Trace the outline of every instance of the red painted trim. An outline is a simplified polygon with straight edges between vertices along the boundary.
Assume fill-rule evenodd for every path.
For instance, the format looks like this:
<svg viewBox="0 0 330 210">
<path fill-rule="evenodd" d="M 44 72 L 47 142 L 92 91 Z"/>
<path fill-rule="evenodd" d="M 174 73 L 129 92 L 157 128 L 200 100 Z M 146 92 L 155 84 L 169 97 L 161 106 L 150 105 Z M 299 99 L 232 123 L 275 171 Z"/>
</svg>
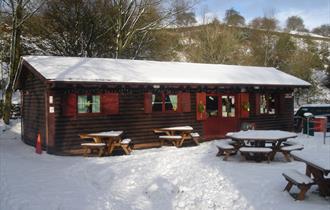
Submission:
<svg viewBox="0 0 330 210">
<path fill-rule="evenodd" d="M 46 124 L 45 129 L 46 129 L 45 133 L 46 141 L 46 145 L 47 153 L 54 153 L 55 149 L 55 113 L 59 110 L 54 110 L 54 113 L 50 113 L 50 108 L 51 106 L 55 108 L 54 103 L 55 97 L 54 99 L 54 94 L 52 91 L 46 90 L 44 96 L 45 94 L 45 118 Z M 49 96 L 53 96 L 53 102 L 51 105 L 49 101 Z"/>
<path fill-rule="evenodd" d="M 245 108 L 246 104 L 250 105 L 249 98 L 249 93 L 241 93 L 240 92 L 239 97 L 240 98 L 239 103 L 240 117 L 243 118 L 248 118 L 249 116 L 249 111 L 245 110 Z"/>
<path fill-rule="evenodd" d="M 62 108 L 63 106 L 63 114 L 64 116 L 75 117 L 77 114 L 77 94 L 73 93 L 69 93 L 71 94 L 67 94 L 64 98 L 64 102 Z"/>
<path fill-rule="evenodd" d="M 255 113 L 256 115 L 260 115 L 260 95 L 261 94 L 257 93 L 255 95 Z"/>
<path fill-rule="evenodd" d="M 101 94 L 100 99 L 100 109 L 103 114 L 113 115 L 114 114 L 119 114 L 119 94 L 117 93 L 103 93 L 105 94 Z"/>
<path fill-rule="evenodd" d="M 144 93 L 144 112 L 147 113 L 152 113 L 152 93 Z"/>
<path fill-rule="evenodd" d="M 207 119 L 206 118 L 206 93 L 196 93 L 196 117 L 198 121 L 203 120 Z M 204 112 L 202 113 L 199 112 L 199 106 L 204 106 Z"/>
<path fill-rule="evenodd" d="M 180 101 L 179 93 L 177 94 L 170 94 L 162 92 L 163 93 L 158 93 L 161 94 L 162 100 L 162 111 L 152 111 L 152 101 L 150 102 L 151 108 L 151 112 L 154 113 L 181 113 L 182 111 L 180 106 L 180 102 L 179 99 Z M 176 95 L 177 97 L 177 111 L 171 110 L 166 110 L 165 102 L 166 96 L 167 95 Z"/>
</svg>

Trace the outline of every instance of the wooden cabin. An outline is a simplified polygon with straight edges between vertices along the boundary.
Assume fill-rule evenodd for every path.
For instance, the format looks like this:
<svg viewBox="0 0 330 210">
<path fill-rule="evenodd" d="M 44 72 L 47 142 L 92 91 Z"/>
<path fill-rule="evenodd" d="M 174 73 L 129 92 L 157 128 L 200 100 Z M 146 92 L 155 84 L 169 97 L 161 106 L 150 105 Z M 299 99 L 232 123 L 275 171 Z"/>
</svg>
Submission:
<svg viewBox="0 0 330 210">
<path fill-rule="evenodd" d="M 49 153 L 59 154 L 64 151 L 79 149 L 81 141 L 78 134 L 112 130 L 123 130 L 126 137 L 131 138 L 136 148 L 156 147 L 160 145 L 157 136 L 153 133 L 153 129 L 164 127 L 189 125 L 206 140 L 224 137 L 227 132 L 239 130 L 244 123 L 255 123 L 257 129 L 278 129 L 291 131 L 293 127 L 293 89 L 300 87 L 307 87 L 311 84 L 274 68 L 210 64 L 200 64 L 177 62 L 165 62 L 115 59 L 44 56 L 26 56 L 21 59 L 19 70 L 15 80 L 15 88 L 21 90 L 22 104 L 22 140 L 29 145 L 34 145 L 39 131 L 41 135 L 43 148 Z"/>
</svg>

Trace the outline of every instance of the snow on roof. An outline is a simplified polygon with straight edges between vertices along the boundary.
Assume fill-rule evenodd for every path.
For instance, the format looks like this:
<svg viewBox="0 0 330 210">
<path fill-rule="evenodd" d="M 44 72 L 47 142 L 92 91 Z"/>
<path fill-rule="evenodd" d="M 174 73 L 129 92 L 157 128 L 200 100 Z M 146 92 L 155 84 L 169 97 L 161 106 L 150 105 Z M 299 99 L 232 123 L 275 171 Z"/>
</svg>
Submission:
<svg viewBox="0 0 330 210">
<path fill-rule="evenodd" d="M 60 57 L 60 56 L 24 56 L 23 59 L 27 62 L 46 79 L 52 81 L 69 81 L 100 82 L 123 83 L 139 83 L 162 84 L 235 84 L 258 85 L 274 85 L 297 86 L 309 86 L 309 83 L 290 75 L 270 67 L 259 67 L 231 65 L 213 64 L 204 64 L 177 62 L 164 62 L 140 60 L 113 59 L 105 58 Z"/>
<path fill-rule="evenodd" d="M 330 107 L 330 104 L 303 104 L 305 105 L 301 105 L 301 107 Z"/>
</svg>

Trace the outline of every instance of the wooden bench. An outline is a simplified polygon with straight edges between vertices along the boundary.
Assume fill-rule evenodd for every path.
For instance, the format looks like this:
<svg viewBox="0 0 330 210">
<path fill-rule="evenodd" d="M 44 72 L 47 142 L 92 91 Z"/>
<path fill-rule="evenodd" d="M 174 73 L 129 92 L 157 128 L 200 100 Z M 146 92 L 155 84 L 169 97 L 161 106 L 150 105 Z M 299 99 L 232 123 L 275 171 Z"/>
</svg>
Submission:
<svg viewBox="0 0 330 210">
<path fill-rule="evenodd" d="M 294 141 L 287 141 L 283 142 L 283 144 L 284 146 L 288 146 L 297 145 L 298 143 Z"/>
<path fill-rule="evenodd" d="M 89 139 L 93 141 L 91 142 L 87 142 L 81 143 L 81 145 L 84 150 L 84 157 L 85 155 L 86 157 L 89 150 L 91 154 L 95 150 L 99 151 L 98 152 L 98 156 L 101 157 L 103 155 L 106 144 L 101 142 L 95 142 L 95 140 L 91 137 L 86 134 L 81 134 L 79 135 L 81 139 Z"/>
<path fill-rule="evenodd" d="M 243 155 L 246 159 L 246 155 L 251 154 L 249 153 L 258 154 L 262 154 L 266 155 L 268 164 L 270 161 L 270 156 L 273 151 L 272 149 L 263 147 L 242 147 L 240 148 L 239 149 L 240 153 L 241 151 L 242 157 Z"/>
<path fill-rule="evenodd" d="M 103 155 L 105 147 L 106 147 L 106 144 L 104 143 L 96 143 L 93 142 L 89 143 L 82 143 L 81 145 L 84 150 L 84 157 L 85 155 L 86 157 L 89 150 L 91 154 L 93 151 L 94 150 L 98 150 L 99 152 L 98 151 L 98 156 L 101 157 Z"/>
<path fill-rule="evenodd" d="M 293 144 L 295 145 L 285 146 L 281 147 L 281 151 L 283 154 L 286 160 L 289 162 L 291 161 L 290 156 L 290 152 L 293 151 L 297 150 L 301 150 L 305 147 L 303 145 L 297 144 Z"/>
<path fill-rule="evenodd" d="M 120 143 L 121 148 L 123 149 L 126 155 L 129 155 L 130 154 L 132 150 L 131 145 L 131 139 L 127 138 L 125 139 L 123 139 Z"/>
<path fill-rule="evenodd" d="M 166 134 L 166 131 L 163 131 L 158 129 L 154 129 L 153 132 L 157 135 L 162 134 Z"/>
<path fill-rule="evenodd" d="M 199 133 L 195 132 L 194 133 L 190 133 L 190 135 L 195 143 L 197 144 L 195 145 L 199 145 L 199 141 L 200 137 Z"/>
<path fill-rule="evenodd" d="M 305 196 L 305 194 L 310 188 L 314 183 L 314 182 L 311 178 L 306 175 L 299 172 L 295 170 L 289 170 L 287 171 L 282 173 L 282 174 L 288 182 L 288 183 L 284 189 L 284 191 L 290 191 L 293 185 L 296 185 L 300 190 L 300 191 L 296 199 L 297 200 L 304 200 Z"/>
<path fill-rule="evenodd" d="M 221 141 L 216 143 L 216 145 L 219 151 L 218 150 L 217 156 L 219 156 L 224 155 L 224 156 L 223 160 L 226 161 L 231 154 L 236 154 L 236 150 L 237 151 L 234 146 L 229 143 L 229 142 L 225 140 L 221 140 Z"/>
<path fill-rule="evenodd" d="M 131 139 L 126 138 L 126 139 L 121 140 L 117 140 L 117 141 L 111 143 L 109 153 L 111 154 L 113 150 L 117 147 L 118 147 L 122 148 L 126 155 L 129 155 L 131 152 L 132 151 L 131 146 Z"/>
<path fill-rule="evenodd" d="M 177 147 L 179 146 L 181 139 L 182 141 L 182 136 L 178 135 L 161 135 L 162 136 L 159 136 L 160 141 L 161 139 L 161 146 L 165 145 L 164 144 L 164 140 L 172 141 L 171 142 L 172 144 Z"/>
</svg>

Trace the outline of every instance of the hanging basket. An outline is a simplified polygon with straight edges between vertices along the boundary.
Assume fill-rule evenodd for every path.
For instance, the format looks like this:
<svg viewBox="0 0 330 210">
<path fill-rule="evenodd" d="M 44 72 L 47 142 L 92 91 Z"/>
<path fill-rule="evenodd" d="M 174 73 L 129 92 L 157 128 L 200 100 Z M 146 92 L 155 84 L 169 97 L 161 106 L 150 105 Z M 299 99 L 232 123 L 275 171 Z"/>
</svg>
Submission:
<svg viewBox="0 0 330 210">
<path fill-rule="evenodd" d="M 243 103 L 242 108 L 244 111 L 248 111 L 249 113 L 250 109 L 250 104 L 248 102 L 244 102 L 246 103 Z"/>
<path fill-rule="evenodd" d="M 204 113 L 205 111 L 205 107 L 203 103 L 201 101 L 198 105 L 198 112 L 200 113 Z"/>
</svg>

